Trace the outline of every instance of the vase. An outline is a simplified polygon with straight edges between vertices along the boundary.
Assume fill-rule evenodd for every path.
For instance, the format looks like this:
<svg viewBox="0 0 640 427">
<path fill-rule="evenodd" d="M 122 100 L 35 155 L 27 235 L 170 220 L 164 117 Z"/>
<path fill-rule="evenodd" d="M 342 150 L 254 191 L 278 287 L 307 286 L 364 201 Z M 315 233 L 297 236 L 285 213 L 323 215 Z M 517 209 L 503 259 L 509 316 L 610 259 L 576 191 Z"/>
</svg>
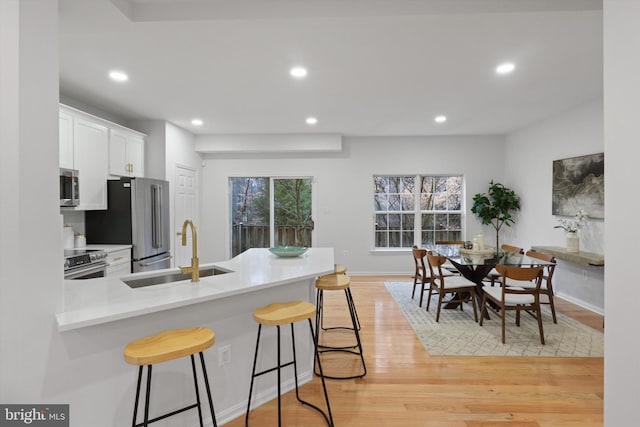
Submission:
<svg viewBox="0 0 640 427">
<path fill-rule="evenodd" d="M 579 253 L 579 238 L 575 232 L 569 232 L 568 234 L 567 232 L 566 247 L 566 251 L 569 253 Z"/>
</svg>

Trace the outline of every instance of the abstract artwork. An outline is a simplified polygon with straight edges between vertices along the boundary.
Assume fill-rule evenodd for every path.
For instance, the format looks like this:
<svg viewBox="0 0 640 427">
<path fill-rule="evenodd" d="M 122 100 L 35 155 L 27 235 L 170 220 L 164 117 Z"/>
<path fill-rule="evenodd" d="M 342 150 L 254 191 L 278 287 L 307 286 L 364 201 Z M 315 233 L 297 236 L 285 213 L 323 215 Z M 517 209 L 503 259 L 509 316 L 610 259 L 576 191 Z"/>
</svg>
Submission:
<svg viewBox="0 0 640 427">
<path fill-rule="evenodd" d="M 585 211 L 590 218 L 604 218 L 604 153 L 595 154 L 558 160 L 553 161 L 552 215 L 573 216 L 581 209 Z"/>
</svg>

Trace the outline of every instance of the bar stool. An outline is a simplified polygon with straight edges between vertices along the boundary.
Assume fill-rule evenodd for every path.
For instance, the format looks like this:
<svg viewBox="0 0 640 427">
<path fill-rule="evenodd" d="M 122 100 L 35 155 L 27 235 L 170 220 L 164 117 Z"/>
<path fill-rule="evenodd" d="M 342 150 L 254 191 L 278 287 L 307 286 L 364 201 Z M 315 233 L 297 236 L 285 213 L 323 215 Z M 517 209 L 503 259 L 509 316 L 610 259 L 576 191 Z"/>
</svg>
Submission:
<svg viewBox="0 0 640 427">
<path fill-rule="evenodd" d="M 315 372 L 316 375 L 331 379 L 348 379 L 361 378 L 366 375 L 366 366 L 363 355 L 363 349 L 359 333 L 360 325 L 356 309 L 350 289 L 350 277 L 345 274 L 332 274 L 319 277 L 316 281 L 315 285 L 317 292 L 316 327 L 318 331 L 321 329 L 325 331 L 336 330 L 344 330 L 353 331 L 357 342 L 353 345 L 341 346 L 331 346 L 322 344 L 318 344 L 320 354 L 328 352 L 344 352 L 359 355 L 362 366 L 362 373 L 349 376 L 337 376 L 322 374 L 322 372 Z M 327 328 L 323 328 L 324 291 L 344 290 L 352 326 L 338 326 Z"/>
<path fill-rule="evenodd" d="M 334 267 L 334 273 L 328 274 L 329 275 L 320 276 L 320 280 L 324 277 L 329 277 L 335 274 L 339 274 L 346 275 L 346 266 L 339 264 L 335 264 Z M 322 330 L 339 329 L 344 329 L 342 328 L 329 328 L 327 329 L 322 326 L 323 324 L 323 317 L 321 314 L 320 325 Z M 357 311 L 355 311 L 358 328 L 359 331 L 361 329 L 359 319 L 357 313 Z"/>
<path fill-rule="evenodd" d="M 326 385 L 323 376 L 321 378 L 327 409 L 327 413 L 315 405 L 301 399 L 299 395 L 294 330 L 294 323 L 307 319 L 314 346 L 314 355 L 321 373 L 322 369 L 317 349 L 317 336 L 314 332 L 311 320 L 316 310 L 314 305 L 308 302 L 300 301 L 293 301 L 282 303 L 275 303 L 256 309 L 253 314 L 254 319 L 258 324 L 258 331 L 251 380 L 245 423 L 248 427 L 250 409 L 254 380 L 257 377 L 277 370 L 278 410 L 278 426 L 281 426 L 281 368 L 293 365 L 297 401 L 321 413 L 330 427 L 334 426 Z M 277 327 L 277 366 L 257 373 L 256 368 L 262 325 Z M 290 324 L 293 354 L 293 361 L 283 364 L 281 360 L 280 341 L 281 341 L 280 326 Z"/>
<path fill-rule="evenodd" d="M 213 426 L 217 426 L 210 388 L 203 355 L 203 351 L 213 345 L 215 341 L 215 334 L 211 329 L 203 327 L 196 327 L 187 329 L 171 330 L 166 330 L 153 335 L 130 342 L 124 349 L 124 357 L 127 363 L 139 366 L 139 370 L 135 400 L 132 427 L 144 426 L 194 408 L 198 408 L 198 414 L 201 427 L 203 427 L 203 421 L 194 354 L 199 353 L 201 366 L 213 422 Z M 149 406 L 151 386 L 152 365 L 180 358 L 190 355 L 196 398 L 196 403 L 149 420 Z M 142 376 L 144 366 L 147 366 L 147 375 L 145 405 L 144 410 L 144 422 L 136 423 Z"/>
</svg>

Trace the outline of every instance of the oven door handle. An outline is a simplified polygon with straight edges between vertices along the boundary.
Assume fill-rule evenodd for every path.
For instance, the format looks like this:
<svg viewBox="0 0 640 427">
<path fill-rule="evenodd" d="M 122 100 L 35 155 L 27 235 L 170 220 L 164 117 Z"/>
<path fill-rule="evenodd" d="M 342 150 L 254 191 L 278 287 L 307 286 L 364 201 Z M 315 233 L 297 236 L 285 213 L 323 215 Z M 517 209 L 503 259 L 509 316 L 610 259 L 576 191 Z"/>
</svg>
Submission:
<svg viewBox="0 0 640 427">
<path fill-rule="evenodd" d="M 71 271 L 64 275 L 65 280 L 73 279 L 102 271 L 106 273 L 107 264 L 104 262 L 99 263 L 91 264 L 89 267 L 82 267 Z"/>
<path fill-rule="evenodd" d="M 138 264 L 142 267 L 145 267 L 160 263 L 171 259 L 173 257 L 171 256 L 167 256 L 169 257 L 162 258 L 162 259 L 147 263 L 145 262 L 141 262 Z"/>
</svg>

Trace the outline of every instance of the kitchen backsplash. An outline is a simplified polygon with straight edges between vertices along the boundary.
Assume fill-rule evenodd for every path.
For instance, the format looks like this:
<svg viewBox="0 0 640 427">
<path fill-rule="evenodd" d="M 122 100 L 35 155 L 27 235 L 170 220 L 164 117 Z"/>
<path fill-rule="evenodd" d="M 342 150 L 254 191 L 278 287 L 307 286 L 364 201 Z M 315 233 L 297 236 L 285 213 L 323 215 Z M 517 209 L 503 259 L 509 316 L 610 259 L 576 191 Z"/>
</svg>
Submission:
<svg viewBox="0 0 640 427">
<path fill-rule="evenodd" d="M 84 211 L 62 211 L 63 220 L 63 224 L 68 224 L 72 226 L 75 234 L 81 233 L 84 234 L 85 232 L 85 217 Z"/>
</svg>

